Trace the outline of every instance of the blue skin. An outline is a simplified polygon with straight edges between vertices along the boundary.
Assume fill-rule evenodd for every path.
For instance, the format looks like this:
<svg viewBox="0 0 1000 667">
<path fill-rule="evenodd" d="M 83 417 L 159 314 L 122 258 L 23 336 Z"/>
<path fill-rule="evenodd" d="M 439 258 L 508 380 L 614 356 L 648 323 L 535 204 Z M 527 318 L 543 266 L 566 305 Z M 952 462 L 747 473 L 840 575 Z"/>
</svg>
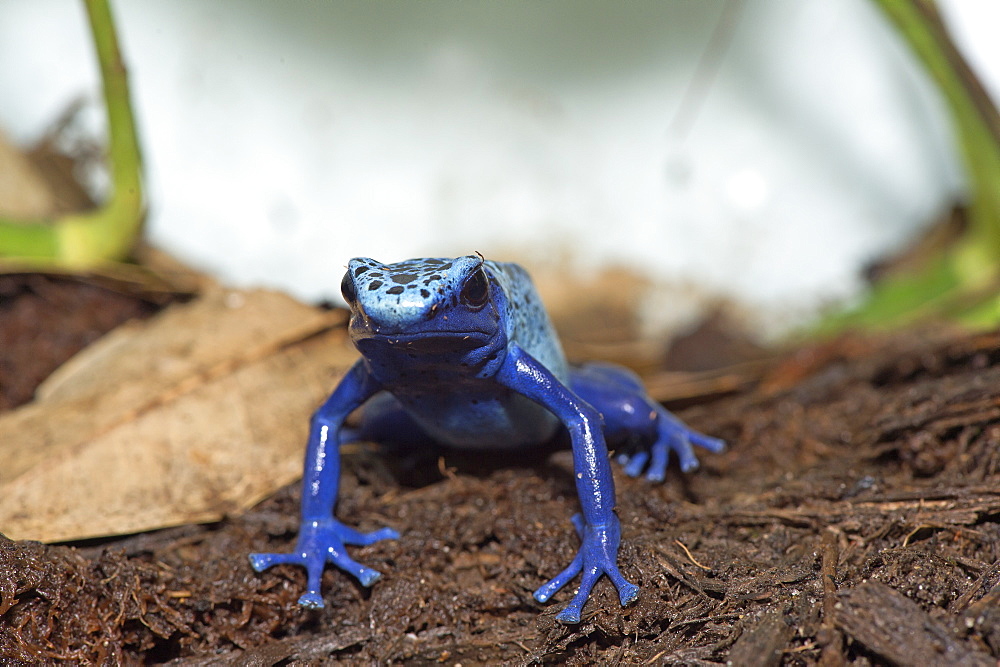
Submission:
<svg viewBox="0 0 1000 667">
<path fill-rule="evenodd" d="M 308 608 L 322 608 L 321 574 L 329 561 L 370 587 L 381 574 L 354 561 L 344 545 L 366 545 L 400 536 L 389 527 L 366 534 L 344 525 L 332 515 L 339 487 L 339 443 L 349 437 L 418 445 L 433 442 L 450 447 L 493 451 L 538 446 L 549 441 L 562 425 L 571 437 L 576 484 L 582 511 L 571 519 L 582 543 L 570 565 L 533 594 L 542 603 L 582 572 L 580 587 L 569 605 L 556 616 L 563 623 L 579 623 L 582 608 L 599 578 L 606 574 L 617 588 L 622 607 L 637 599 L 638 587 L 624 579 L 617 566 L 621 524 L 614 511 L 615 493 L 606 440 L 646 443 L 645 447 L 618 457 L 628 475 L 663 481 L 671 451 L 675 452 L 685 473 L 699 466 L 692 445 L 721 453 L 724 442 L 692 431 L 646 394 L 638 378 L 627 369 L 605 364 L 568 367 L 552 325 L 527 273 L 516 264 L 485 261 L 477 255 L 452 259 L 417 259 L 386 265 L 367 258 L 352 259 L 342 283 L 342 292 L 351 309 L 350 336 L 362 355 L 313 417 L 305 461 L 299 537 L 293 554 L 255 553 L 249 559 L 256 572 L 284 562 L 305 566 L 308 576 L 307 591 L 298 602 Z M 348 415 L 367 402 L 357 432 L 342 428 Z"/>
</svg>

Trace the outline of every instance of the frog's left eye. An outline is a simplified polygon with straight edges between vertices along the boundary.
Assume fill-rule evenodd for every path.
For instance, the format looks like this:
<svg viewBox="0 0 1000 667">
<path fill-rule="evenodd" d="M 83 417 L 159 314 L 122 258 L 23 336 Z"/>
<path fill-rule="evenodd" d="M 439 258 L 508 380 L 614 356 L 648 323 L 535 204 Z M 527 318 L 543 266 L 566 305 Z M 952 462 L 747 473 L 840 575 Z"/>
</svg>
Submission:
<svg viewBox="0 0 1000 667">
<path fill-rule="evenodd" d="M 489 297 L 489 281 L 484 271 L 480 268 L 473 272 L 466 280 L 460 295 L 462 303 L 474 309 L 482 308 L 487 302 Z"/>
<path fill-rule="evenodd" d="M 353 306 L 357 298 L 356 288 L 352 277 L 348 271 L 342 279 L 341 288 L 342 295 L 349 306 Z"/>
</svg>

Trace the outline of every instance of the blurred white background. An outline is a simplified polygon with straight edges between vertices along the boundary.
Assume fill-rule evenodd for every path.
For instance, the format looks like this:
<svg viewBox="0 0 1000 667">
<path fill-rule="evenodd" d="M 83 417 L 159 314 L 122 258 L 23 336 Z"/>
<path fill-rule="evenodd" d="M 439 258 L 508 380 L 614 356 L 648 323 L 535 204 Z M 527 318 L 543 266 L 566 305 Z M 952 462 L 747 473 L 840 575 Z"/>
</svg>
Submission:
<svg viewBox="0 0 1000 667">
<path fill-rule="evenodd" d="M 113 3 L 129 68 L 146 161 L 150 198 L 149 236 L 156 244 L 234 284 L 282 287 L 305 299 L 335 298 L 346 259 L 365 254 L 387 262 L 415 256 L 481 253 L 521 261 L 537 270 L 591 272 L 610 265 L 630 267 L 660 285 L 647 310 L 666 326 L 692 314 L 685 293 L 733 297 L 764 322 L 788 323 L 860 290 L 860 266 L 915 234 L 961 193 L 961 175 L 942 105 L 906 47 L 867 0 L 770 0 L 607 3 L 603 0 L 367 2 L 227 2 L 223 0 L 133 0 Z M 34 141 L 81 94 L 92 102 L 88 118 L 100 132 L 99 83 L 81 3 L 71 0 L 0 0 L 0 127 L 22 144 Z M 949 0 L 940 4 L 967 54 L 996 95 L 1000 84 L 996 42 L 986 29 L 1000 24 L 1000 4 L 990 0 Z M 712 42 L 725 25 L 733 26 L 727 39 Z"/>
</svg>

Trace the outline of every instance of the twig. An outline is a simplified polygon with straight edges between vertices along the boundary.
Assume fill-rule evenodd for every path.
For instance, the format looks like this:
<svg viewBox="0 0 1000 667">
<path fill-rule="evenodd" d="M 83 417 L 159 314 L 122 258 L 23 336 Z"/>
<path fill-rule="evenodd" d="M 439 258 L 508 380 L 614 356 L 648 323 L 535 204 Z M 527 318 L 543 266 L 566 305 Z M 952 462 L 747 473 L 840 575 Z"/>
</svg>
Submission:
<svg viewBox="0 0 1000 667">
<path fill-rule="evenodd" d="M 685 553 L 692 563 L 703 570 L 710 571 L 712 568 L 704 565 L 697 561 L 693 556 L 690 551 L 682 541 L 675 539 L 675 543 L 682 548 Z"/>
</svg>

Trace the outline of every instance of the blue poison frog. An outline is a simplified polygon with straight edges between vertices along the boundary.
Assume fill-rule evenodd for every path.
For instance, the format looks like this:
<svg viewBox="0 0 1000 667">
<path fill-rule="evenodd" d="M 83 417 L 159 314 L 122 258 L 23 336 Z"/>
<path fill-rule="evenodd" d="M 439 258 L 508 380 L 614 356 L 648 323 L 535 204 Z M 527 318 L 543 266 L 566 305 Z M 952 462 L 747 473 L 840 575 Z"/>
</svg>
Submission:
<svg viewBox="0 0 1000 667">
<path fill-rule="evenodd" d="M 386 265 L 365 257 L 351 260 L 340 289 L 351 310 L 349 333 L 361 356 L 313 416 L 305 460 L 299 535 L 293 553 L 251 553 L 251 565 L 257 572 L 283 562 L 306 567 L 308 587 L 298 602 L 305 607 L 322 608 L 321 575 L 326 563 L 332 563 L 370 587 L 381 574 L 351 559 L 344 545 L 365 545 L 399 536 L 391 527 L 364 534 L 338 521 L 333 512 L 338 493 L 340 466 L 338 447 L 347 437 L 389 443 L 393 440 L 491 452 L 536 447 L 550 441 L 560 429 L 568 430 L 581 512 L 571 519 L 582 544 L 569 566 L 533 593 L 542 604 L 578 575 L 582 575 L 575 597 L 556 617 L 561 623 L 579 623 L 583 607 L 600 576 L 607 575 L 616 588 L 623 607 L 636 599 L 639 589 L 620 573 L 617 563 L 621 527 L 615 511 L 615 491 L 606 441 L 642 443 L 618 457 L 628 475 L 663 480 L 671 450 L 677 455 L 682 471 L 698 467 L 693 444 L 715 453 L 724 450 L 724 441 L 694 432 L 647 395 L 638 377 L 624 368 L 607 364 L 568 365 L 548 316 L 527 272 L 517 264 L 489 261 L 475 255 L 450 259 L 425 257 Z M 343 428 L 346 418 L 362 407 L 357 429 Z"/>
</svg>

